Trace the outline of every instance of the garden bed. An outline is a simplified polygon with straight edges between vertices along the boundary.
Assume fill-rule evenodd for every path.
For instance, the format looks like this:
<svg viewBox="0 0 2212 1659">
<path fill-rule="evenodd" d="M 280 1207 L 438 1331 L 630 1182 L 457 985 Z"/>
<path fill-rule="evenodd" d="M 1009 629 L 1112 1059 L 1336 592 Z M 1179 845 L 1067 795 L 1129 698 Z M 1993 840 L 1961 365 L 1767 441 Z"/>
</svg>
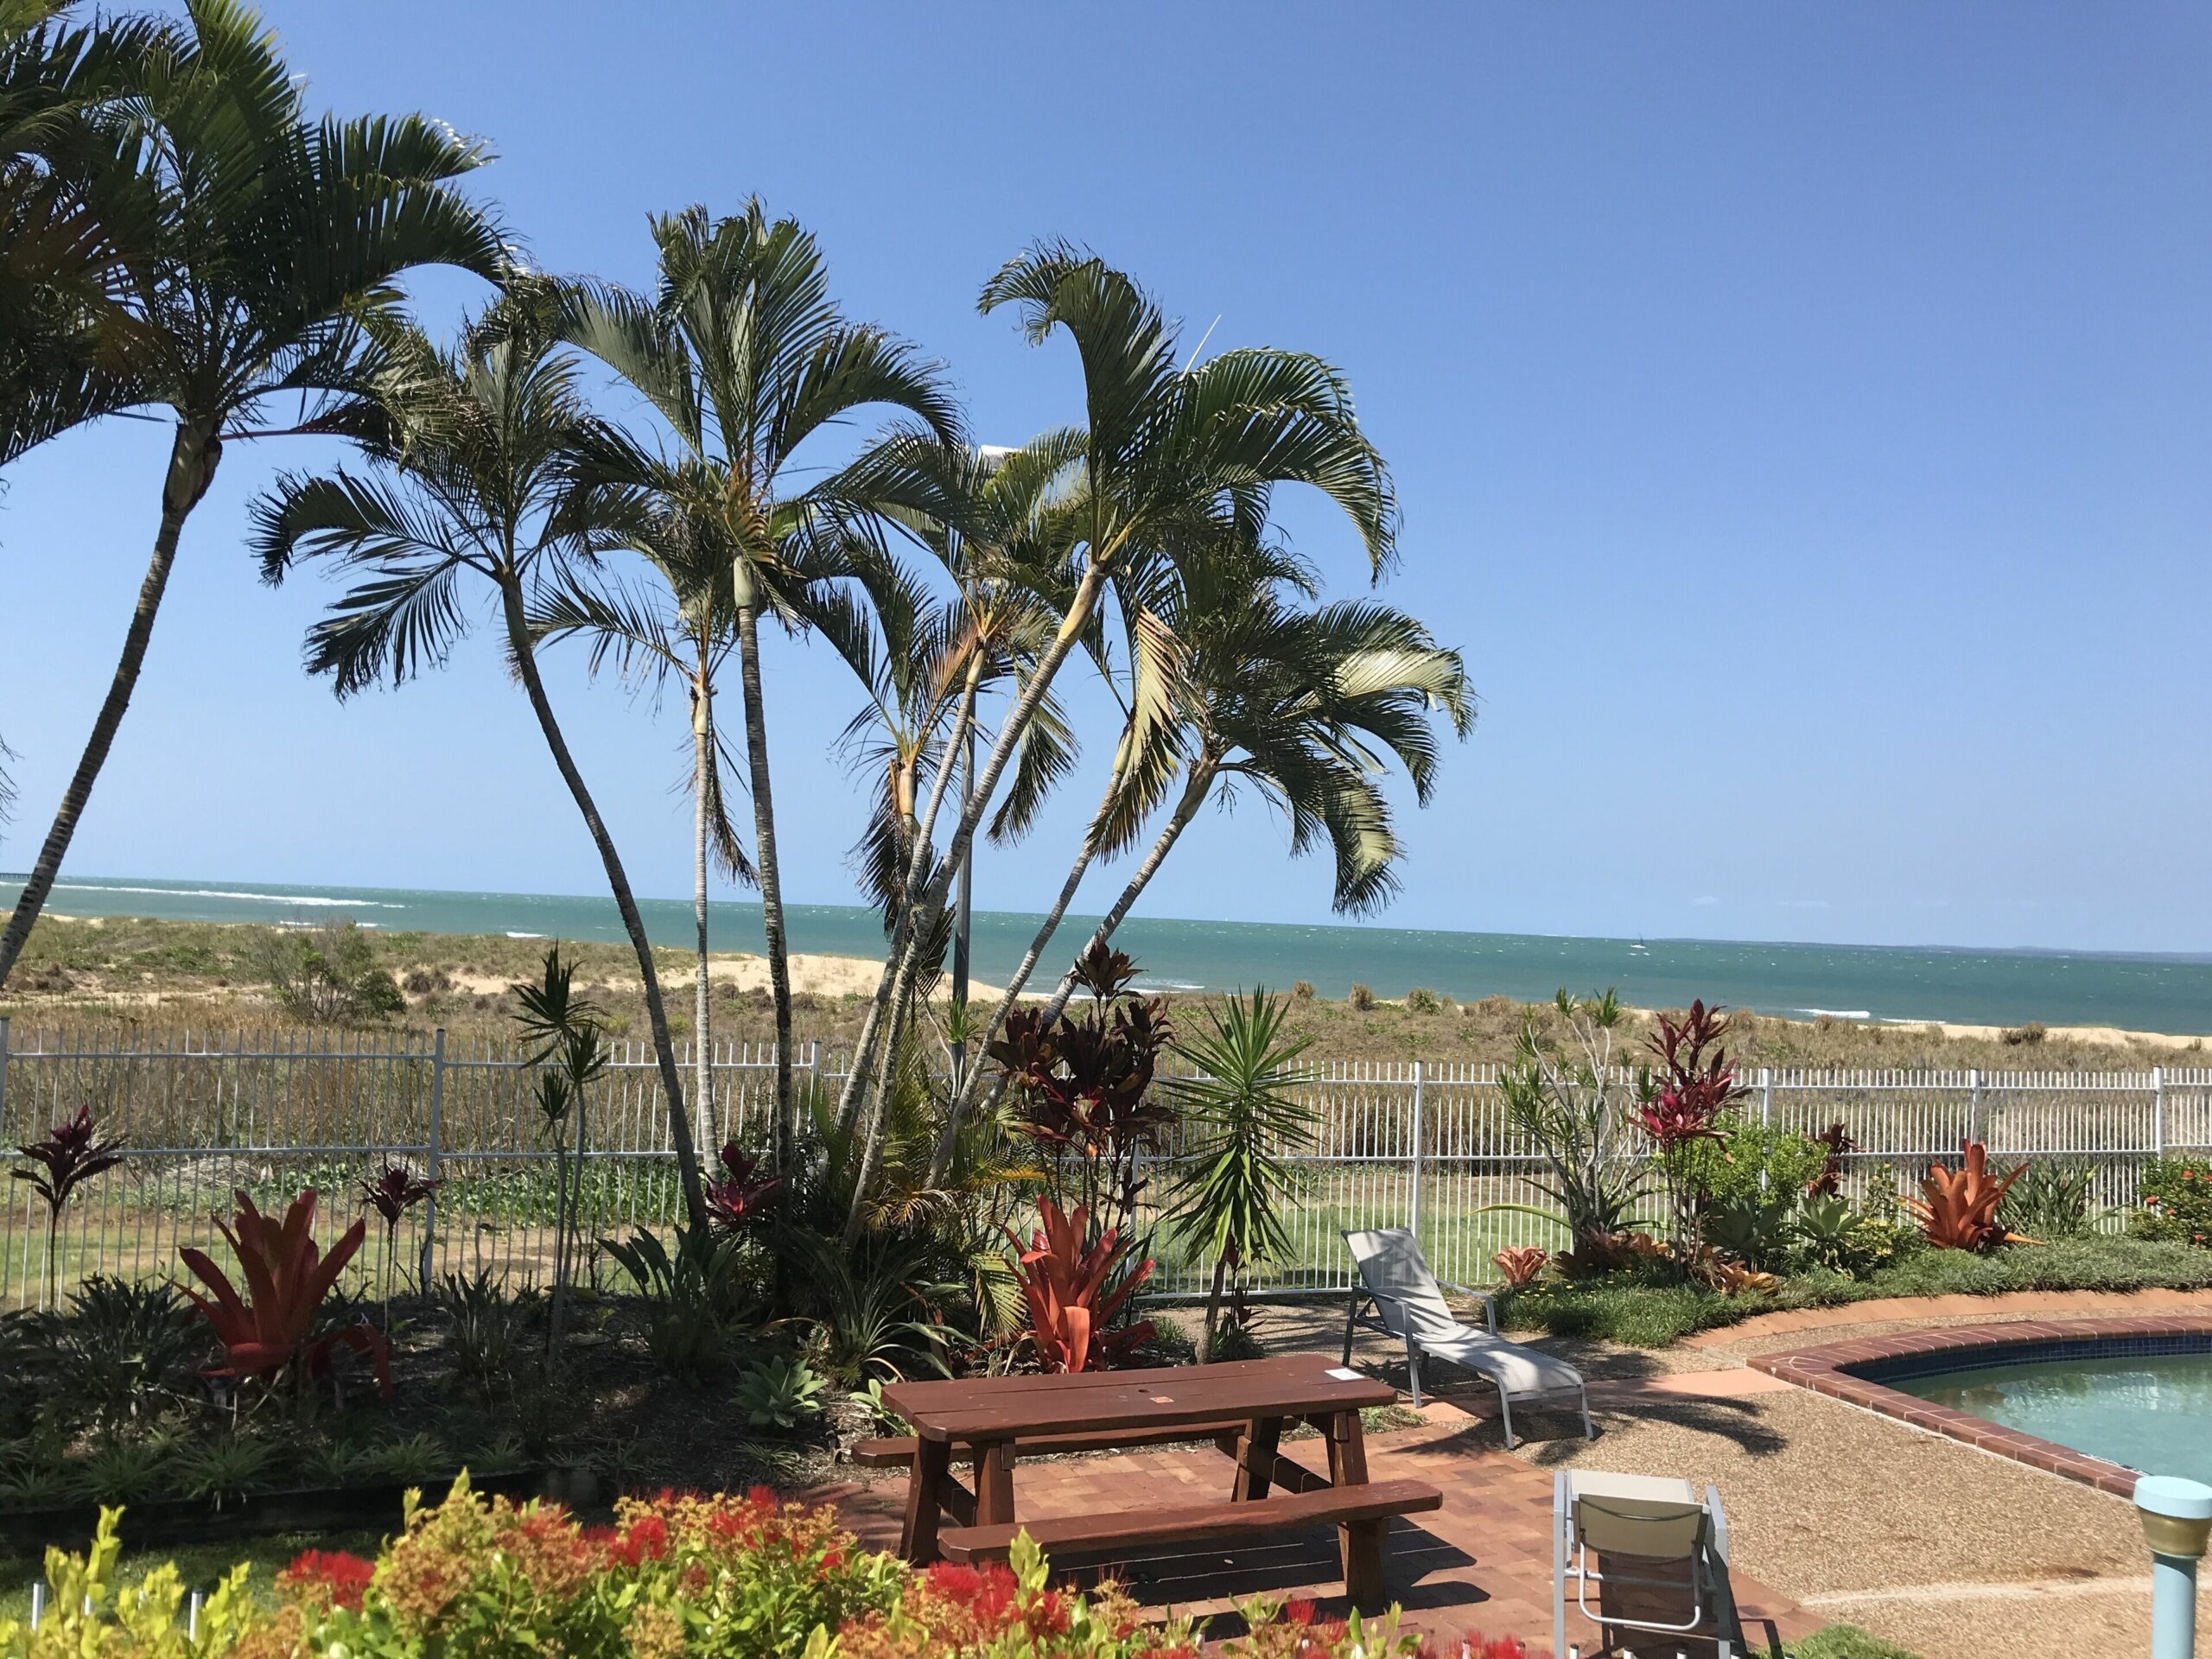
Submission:
<svg viewBox="0 0 2212 1659">
<path fill-rule="evenodd" d="M 1959 1250 L 1917 1250 L 1862 1279 L 1821 1270 L 1782 1277 L 1770 1294 L 1747 1290 L 1728 1294 L 1699 1285 L 1631 1273 L 1588 1281 L 1545 1280 L 1499 1294 L 1499 1321 L 1506 1329 L 1598 1339 L 1649 1348 L 1663 1347 L 1700 1331 L 1734 1325 L 1764 1313 L 1800 1308 L 1841 1306 L 1885 1298 L 2000 1294 L 2022 1291 L 2126 1292 L 2149 1289 L 2212 1289 L 2212 1251 L 2184 1244 L 2120 1236 L 2094 1236 L 2040 1244 L 2010 1245 L 1986 1255 Z"/>
</svg>

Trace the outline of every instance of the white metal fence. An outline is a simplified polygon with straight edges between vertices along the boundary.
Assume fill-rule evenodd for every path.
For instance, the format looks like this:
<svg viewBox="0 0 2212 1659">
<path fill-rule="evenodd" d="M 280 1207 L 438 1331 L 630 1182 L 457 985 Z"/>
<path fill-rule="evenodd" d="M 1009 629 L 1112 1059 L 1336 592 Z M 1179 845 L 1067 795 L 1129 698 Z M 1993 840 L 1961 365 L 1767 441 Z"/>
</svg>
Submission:
<svg viewBox="0 0 2212 1659">
<path fill-rule="evenodd" d="M 441 1182 L 435 1198 L 410 1211 L 390 1247 L 409 1272 L 544 1276 L 551 1264 L 555 1152 L 535 1111 L 528 1075 L 502 1046 L 379 1035 L 191 1038 L 124 1046 L 66 1033 L 11 1032 L 0 1016 L 0 1147 L 37 1140 L 85 1103 L 126 1148 L 123 1166 L 86 1184 L 67 1212 L 54 1262 L 64 1290 L 89 1274 L 174 1274 L 180 1245 L 209 1245 L 238 1187 L 265 1208 L 315 1185 L 329 1215 L 348 1221 L 363 1209 L 353 1184 L 391 1157 Z M 1510 1125 L 1493 1065 L 1411 1061 L 1338 1063 L 1318 1068 L 1305 1089 L 1316 1113 L 1315 1144 L 1297 1157 L 1308 1181 L 1294 1217 L 1294 1260 L 1271 1268 L 1262 1288 L 1339 1287 L 1349 1270 L 1339 1229 L 1412 1223 L 1441 1275 L 1465 1282 L 1491 1277 L 1490 1255 L 1505 1245 L 1558 1245 L 1558 1230 L 1535 1217 L 1485 1208 L 1504 1203 L 1541 1205 L 1538 1159 Z M 1906 1183 L 1967 1137 L 1986 1140 L 1997 1158 L 2061 1153 L 2092 1161 L 2097 1205 L 2130 1205 L 2143 1163 L 2165 1152 L 2212 1147 L 2212 1067 L 2133 1071 L 1746 1071 L 1747 1110 L 1763 1121 L 1812 1134 L 1840 1121 L 1860 1148 L 1849 1157 L 1850 1186 Z M 677 1215 L 672 1155 L 651 1051 L 622 1046 L 580 1129 L 588 1236 L 667 1224 Z M 700 1124 L 702 1147 L 759 1140 L 772 1092 L 773 1051 L 731 1044 L 713 1054 L 713 1109 Z M 37 1302 L 48 1279 L 45 1208 L 27 1183 L 15 1183 L 0 1240 L 0 1306 Z M 1160 1239 L 1160 1290 L 1199 1289 L 1203 1273 Z M 356 1281 L 383 1271 L 386 1241 L 373 1213 Z M 832 1087 L 840 1078 L 817 1045 L 799 1057 L 800 1074 Z"/>
</svg>

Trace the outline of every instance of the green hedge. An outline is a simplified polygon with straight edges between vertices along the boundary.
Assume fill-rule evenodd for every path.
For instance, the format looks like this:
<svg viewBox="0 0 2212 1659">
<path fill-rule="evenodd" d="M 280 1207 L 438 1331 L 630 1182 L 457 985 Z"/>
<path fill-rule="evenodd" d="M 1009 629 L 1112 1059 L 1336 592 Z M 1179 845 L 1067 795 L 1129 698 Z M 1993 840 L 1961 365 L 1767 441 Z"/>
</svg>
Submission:
<svg viewBox="0 0 2212 1659">
<path fill-rule="evenodd" d="M 1544 1281 L 1499 1294 L 1500 1322 L 1509 1329 L 1608 1340 L 1641 1347 L 1662 1347 L 1694 1333 L 1779 1310 L 1842 1305 L 1879 1298 L 1955 1294 L 1994 1295 L 2017 1291 L 2132 1291 L 2149 1288 L 2212 1289 L 2212 1252 L 2180 1243 L 2114 1236 L 2012 1246 L 1986 1255 L 1949 1250 L 1917 1250 L 1863 1280 L 1820 1270 L 1783 1279 L 1772 1294 L 1745 1293 L 1728 1297 L 1700 1286 L 1659 1282 L 1649 1277 L 1620 1276 L 1593 1281 Z"/>
</svg>

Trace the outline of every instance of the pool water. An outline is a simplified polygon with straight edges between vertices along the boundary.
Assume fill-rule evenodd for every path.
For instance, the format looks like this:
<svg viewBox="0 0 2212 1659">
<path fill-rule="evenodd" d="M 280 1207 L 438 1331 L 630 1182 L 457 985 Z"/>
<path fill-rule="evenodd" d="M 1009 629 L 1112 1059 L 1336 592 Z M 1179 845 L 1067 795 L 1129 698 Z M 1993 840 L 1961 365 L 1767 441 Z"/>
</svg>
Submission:
<svg viewBox="0 0 2212 1659">
<path fill-rule="evenodd" d="M 2177 1476 L 2212 1484 L 2212 1352 L 2055 1359 L 1880 1379 L 1888 1388 L 2146 1473 Z"/>
</svg>

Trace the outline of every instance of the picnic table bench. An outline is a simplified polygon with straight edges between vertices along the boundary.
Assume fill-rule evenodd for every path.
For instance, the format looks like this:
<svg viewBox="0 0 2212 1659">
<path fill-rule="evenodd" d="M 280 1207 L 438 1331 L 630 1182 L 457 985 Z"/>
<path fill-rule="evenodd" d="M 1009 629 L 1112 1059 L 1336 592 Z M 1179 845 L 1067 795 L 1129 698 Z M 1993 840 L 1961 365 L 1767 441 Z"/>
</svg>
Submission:
<svg viewBox="0 0 2212 1659">
<path fill-rule="evenodd" d="M 1310 1354 L 1198 1367 L 907 1382 L 885 1388 L 885 1402 L 912 1427 L 914 1434 L 862 1443 L 861 1461 L 909 1468 L 901 1551 L 912 1562 L 1003 1559 L 1022 1529 L 1058 1559 L 1108 1555 L 1336 1523 L 1347 1594 L 1356 1605 L 1371 1609 L 1382 1599 L 1382 1543 L 1390 1516 L 1437 1510 L 1442 1495 L 1426 1482 L 1369 1480 L 1360 1410 L 1395 1401 L 1390 1386 Z M 1213 1503 L 1022 1519 L 1015 1515 L 1012 1472 L 1019 1458 L 1209 1440 L 1235 1460 L 1227 1497 Z M 1284 1430 L 1304 1421 L 1320 1431 L 1328 1451 L 1325 1477 L 1280 1452 Z M 974 1485 L 963 1486 L 950 1471 L 956 1451 L 972 1465 Z"/>
</svg>

